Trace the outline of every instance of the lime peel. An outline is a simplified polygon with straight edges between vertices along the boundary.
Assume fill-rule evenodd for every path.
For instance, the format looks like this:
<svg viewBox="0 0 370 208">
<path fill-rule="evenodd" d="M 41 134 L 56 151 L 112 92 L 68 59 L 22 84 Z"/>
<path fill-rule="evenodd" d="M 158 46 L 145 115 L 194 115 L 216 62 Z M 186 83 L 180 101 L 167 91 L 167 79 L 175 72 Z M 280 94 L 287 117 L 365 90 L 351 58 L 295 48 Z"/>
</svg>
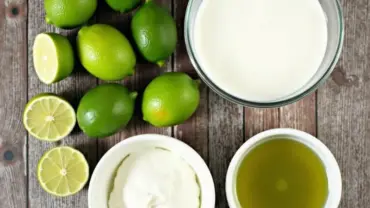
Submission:
<svg viewBox="0 0 370 208">
<path fill-rule="evenodd" d="M 135 100 L 137 98 L 138 94 L 137 92 L 131 92 L 130 95 L 131 98 Z"/>
<path fill-rule="evenodd" d="M 65 78 L 70 75 L 73 70 L 74 66 L 74 55 L 73 51 L 72 46 L 67 38 L 61 35 L 54 33 L 42 33 L 37 35 L 33 46 L 33 58 L 34 66 L 36 73 L 38 77 L 43 83 L 47 84 L 51 84 L 64 79 Z"/>
<path fill-rule="evenodd" d="M 158 60 L 157 64 L 159 67 L 163 67 L 164 66 L 166 62 L 163 60 L 159 61 Z"/>
<path fill-rule="evenodd" d="M 39 161 L 37 169 L 37 177 L 41 187 L 47 192 L 53 195 L 61 197 L 68 196 L 75 194 L 81 190 L 87 182 L 89 177 L 89 168 L 88 163 L 86 159 L 82 153 L 75 149 L 71 147 L 67 146 L 60 146 L 62 147 L 57 147 L 50 150 L 45 153 L 44 154 Z"/>
<path fill-rule="evenodd" d="M 48 94 L 40 94 L 32 98 L 27 104 L 24 111 L 23 116 L 23 122 L 26 129 L 32 136 L 40 140 L 49 141 L 51 142 L 60 140 L 70 134 L 74 127 L 76 122 L 76 117 L 75 112 L 72 106 L 65 100 L 53 94 Z"/>
<path fill-rule="evenodd" d="M 107 81 L 115 81 L 124 79 L 126 77 L 134 74 L 136 62 L 136 57 L 133 49 L 127 38 L 118 30 L 110 25 L 102 24 L 96 24 L 89 26 L 85 26 L 78 32 L 77 39 L 77 49 L 81 64 L 89 72 L 97 78 Z"/>
</svg>

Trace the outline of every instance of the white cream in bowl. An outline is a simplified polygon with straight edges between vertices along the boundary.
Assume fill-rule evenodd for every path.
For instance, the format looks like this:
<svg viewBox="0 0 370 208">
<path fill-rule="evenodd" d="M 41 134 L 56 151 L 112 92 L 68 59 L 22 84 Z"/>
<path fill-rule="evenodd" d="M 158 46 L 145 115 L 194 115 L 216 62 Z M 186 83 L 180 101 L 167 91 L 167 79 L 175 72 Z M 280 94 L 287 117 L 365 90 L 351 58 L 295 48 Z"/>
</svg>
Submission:
<svg viewBox="0 0 370 208">
<path fill-rule="evenodd" d="M 215 189 L 212 177 L 208 168 L 204 161 L 197 152 L 184 143 L 178 140 L 167 136 L 152 134 L 145 134 L 132 137 L 120 142 L 109 150 L 98 163 L 91 178 L 88 196 L 89 208 L 138 208 L 145 207 L 168 208 L 196 207 L 205 208 L 215 208 Z"/>
<path fill-rule="evenodd" d="M 200 204 L 200 189 L 195 172 L 183 159 L 171 151 L 160 148 L 151 148 L 132 153 L 124 159 L 117 172 L 114 181 L 113 189 L 109 196 L 109 208 L 162 208 L 169 208 L 173 207 L 180 208 L 199 208 Z"/>
</svg>

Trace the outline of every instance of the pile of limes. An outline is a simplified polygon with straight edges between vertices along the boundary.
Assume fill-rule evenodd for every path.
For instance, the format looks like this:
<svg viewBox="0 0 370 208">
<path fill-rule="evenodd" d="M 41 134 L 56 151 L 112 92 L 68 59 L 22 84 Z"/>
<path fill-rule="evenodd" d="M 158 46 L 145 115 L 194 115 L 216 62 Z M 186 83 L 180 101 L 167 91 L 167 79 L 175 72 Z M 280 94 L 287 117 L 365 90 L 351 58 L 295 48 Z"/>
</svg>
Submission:
<svg viewBox="0 0 370 208">
<path fill-rule="evenodd" d="M 58 95 L 47 93 L 40 94 L 32 98 L 26 105 L 23 116 L 23 123 L 28 132 L 34 137 L 41 140 L 51 142 L 60 140 L 70 134 L 77 122 L 81 130 L 91 138 L 100 138 L 112 135 L 128 124 L 134 114 L 135 102 L 138 93 L 129 91 L 124 85 L 108 83 L 100 85 L 86 93 L 80 101 L 76 114 L 74 108 L 64 99 Z M 66 37 L 55 33 L 43 33 L 36 36 L 33 47 L 33 57 L 36 74 L 43 83 L 50 84 L 63 80 L 71 74 L 75 65 L 75 53 L 84 68 L 94 76 L 102 80 L 109 81 L 120 80 L 135 74 L 136 55 L 130 42 L 120 31 L 109 25 L 103 24 L 95 24 L 84 26 L 78 31 L 76 52 Z M 141 106 L 144 120 L 155 126 L 162 127 L 180 124 L 191 117 L 199 106 L 199 82 L 180 72 L 169 72 L 161 75 L 153 80 L 145 89 Z M 131 22 L 131 30 L 135 45 L 140 53 L 147 61 L 163 66 L 167 58 L 171 56 L 177 45 L 177 33 L 175 21 L 167 11 L 152 1 L 146 1 L 135 13 Z M 89 177 L 89 169 L 86 159 L 78 150 L 66 146 L 62 146 L 50 150 L 40 159 L 37 173 L 40 184 L 47 192 L 59 196 L 66 196 L 74 194 L 83 188 Z M 97 7 L 97 0 L 44 0 L 47 23 L 62 28 L 74 28 L 87 22 L 94 14 Z M 105 0 L 114 11 L 125 12 L 131 10 L 139 5 L 140 0 Z"/>
</svg>

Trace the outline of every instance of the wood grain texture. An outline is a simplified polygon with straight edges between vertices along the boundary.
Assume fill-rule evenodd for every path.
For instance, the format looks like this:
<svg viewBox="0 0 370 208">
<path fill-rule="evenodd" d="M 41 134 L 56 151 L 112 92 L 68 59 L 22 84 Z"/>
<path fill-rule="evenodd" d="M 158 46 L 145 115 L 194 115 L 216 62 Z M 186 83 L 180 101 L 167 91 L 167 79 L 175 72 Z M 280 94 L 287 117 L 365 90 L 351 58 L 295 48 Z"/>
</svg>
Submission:
<svg viewBox="0 0 370 208">
<path fill-rule="evenodd" d="M 280 122 L 279 127 L 284 128 L 293 128 L 307 132 L 315 136 L 316 134 L 316 93 L 312 93 L 312 94 L 305 97 L 301 100 L 295 103 L 280 108 Z"/>
<path fill-rule="evenodd" d="M 210 90 L 209 95 L 209 122 L 208 120 L 209 128 L 209 166 L 214 179 L 216 191 L 216 208 L 228 208 L 225 191 L 225 178 L 229 163 L 236 151 L 242 144 L 244 140 L 244 127 L 243 107 L 234 104 L 222 98 Z"/>
<path fill-rule="evenodd" d="M 92 170 L 100 156 L 116 143 L 130 136 L 145 133 L 157 133 L 174 136 L 184 141 L 196 149 L 209 164 L 215 182 L 217 193 L 217 208 L 227 208 L 224 186 L 226 173 L 230 161 L 235 152 L 245 140 L 264 130 L 280 127 L 297 128 L 318 136 L 332 151 L 336 157 L 341 168 L 343 179 L 343 198 L 340 208 L 365 208 L 370 206 L 370 75 L 370 25 L 370 0 L 342 0 L 344 11 L 346 32 L 343 55 L 331 77 L 317 92 L 317 96 L 313 94 L 296 103 L 281 108 L 267 109 L 242 108 L 221 98 L 202 84 L 200 106 L 195 115 L 184 124 L 171 128 L 155 128 L 141 120 L 140 97 L 137 101 L 135 116 L 127 128 L 114 136 L 101 140 L 89 139 L 76 129 L 72 135 L 58 143 L 41 142 L 30 136 L 27 143 L 27 134 L 21 122 L 22 112 L 28 98 L 42 92 L 53 92 L 65 97 L 76 107 L 83 94 L 91 88 L 97 85 L 98 81 L 78 65 L 72 76 L 56 84 L 49 86 L 42 84 L 38 79 L 33 68 L 32 47 L 35 36 L 39 33 L 47 31 L 58 32 L 69 36 L 73 43 L 78 29 L 69 31 L 56 29 L 44 22 L 43 0 L 30 1 L 27 12 L 27 0 L 0 0 L 0 78 L 0 88 L 0 133 L 0 207 L 18 208 L 29 207 L 34 208 L 87 207 L 87 187 L 75 196 L 63 198 L 57 198 L 45 193 L 39 185 L 35 173 L 38 160 L 46 150 L 59 145 L 71 145 L 82 151 L 88 159 Z M 147 84 L 156 76 L 166 71 L 183 71 L 196 78 L 195 73 L 186 53 L 183 37 L 183 25 L 187 0 L 154 0 L 172 11 L 176 20 L 179 33 L 179 42 L 176 53 L 163 68 L 147 63 L 140 57 L 135 75 L 121 82 L 133 90 L 142 92 Z M 117 27 L 132 40 L 129 28 L 129 22 L 134 11 L 129 14 L 119 14 L 113 11 L 105 4 L 104 0 L 100 0 L 96 20 L 101 23 L 106 23 Z"/>
<path fill-rule="evenodd" d="M 312 93 L 312 94 L 305 97 L 301 100 L 297 102 L 280 108 L 262 109 L 249 108 L 245 108 L 245 134 L 247 139 L 263 131 L 275 128 L 293 128 L 305 131 L 315 136 L 316 134 L 316 93 Z"/>
<path fill-rule="evenodd" d="M 13 1 L 5 0 L 7 1 L 0 1 L 0 73 L 1 80 L 0 85 L 0 179 L 0 185 L 1 189 L 0 196 L 0 207 L 10 207 L 25 208 L 27 205 L 27 157 L 26 151 L 27 141 L 27 134 L 23 127 L 22 120 L 23 106 L 25 105 L 27 96 L 27 5 L 27 1 L 23 0 Z"/>
<path fill-rule="evenodd" d="M 100 157 L 113 146 L 124 139 L 139 134 L 152 133 L 168 135 L 171 136 L 172 132 L 172 127 L 164 128 L 156 128 L 142 120 L 141 105 L 141 96 L 145 88 L 153 78 L 164 72 L 172 71 L 172 57 L 168 59 L 166 65 L 161 68 L 154 64 L 146 62 L 140 55 L 136 47 L 131 34 L 130 25 L 131 20 L 136 10 L 136 9 L 126 14 L 120 14 L 112 10 L 106 3 L 101 3 L 97 16 L 97 22 L 107 24 L 114 26 L 118 29 L 129 39 L 137 54 L 137 64 L 135 73 L 133 76 L 126 78 L 124 81 L 118 82 L 126 86 L 133 91 L 137 91 L 139 94 L 136 102 L 134 115 L 128 126 L 116 134 L 107 138 L 98 140 L 98 155 Z M 167 9 L 171 14 L 172 8 L 172 0 L 155 0 L 155 2 Z M 103 81 L 99 81 L 99 83 L 104 83 Z"/>
<path fill-rule="evenodd" d="M 278 108 L 264 109 L 250 108 L 246 107 L 248 108 L 245 108 L 245 135 L 246 139 L 247 139 L 263 131 L 274 128 L 279 128 L 280 124 L 280 109 Z"/>
<path fill-rule="evenodd" d="M 208 93 L 208 89 L 203 82 L 200 86 L 200 103 L 198 108 L 195 114 L 187 121 L 183 124 L 174 127 L 174 136 L 179 139 L 183 141 L 193 147 L 202 157 L 206 161 L 208 161 Z M 178 39 L 179 39 L 174 59 L 174 71 L 183 72 L 188 73 L 192 78 L 197 78 L 196 72 L 191 64 L 188 56 L 186 50 L 184 38 L 184 19 L 188 0 L 178 0 L 174 2 L 174 17 L 177 23 Z"/>
<path fill-rule="evenodd" d="M 344 10 L 345 28 L 345 35 L 343 52 L 341 59 L 331 77 L 322 88 L 318 91 L 318 136 L 331 150 L 336 157 L 341 169 L 343 184 L 343 190 L 341 208 L 364 208 L 370 206 L 370 116 L 370 24 L 370 1 L 366 0 L 342 0 L 342 5 Z"/>
<path fill-rule="evenodd" d="M 78 28 L 70 31 L 58 29 L 50 25 L 47 25 L 44 19 L 44 8 L 42 0 L 33 1 L 29 6 L 28 27 L 28 63 L 29 67 L 28 74 L 28 92 L 29 98 L 39 93 L 50 92 L 55 93 L 65 98 L 76 108 L 80 99 L 86 91 L 95 86 L 96 86 L 97 80 L 83 69 L 80 64 L 77 64 L 72 75 L 58 83 L 51 85 L 46 85 L 40 82 L 36 75 L 33 67 L 32 52 L 32 46 L 36 35 L 43 32 L 55 32 L 69 36 L 71 42 L 75 44 L 75 40 Z M 87 185 L 84 190 L 73 196 L 61 198 L 52 196 L 43 191 L 38 182 L 36 174 L 37 164 L 43 153 L 53 147 L 61 145 L 68 145 L 76 148 L 81 151 L 87 159 L 92 171 L 97 161 L 97 141 L 89 138 L 81 133 L 76 127 L 75 131 L 68 137 L 57 143 L 49 143 L 38 140 L 30 136 L 29 141 L 29 191 L 29 206 L 32 208 L 47 208 L 56 207 L 60 208 L 81 207 L 87 207 Z"/>
</svg>

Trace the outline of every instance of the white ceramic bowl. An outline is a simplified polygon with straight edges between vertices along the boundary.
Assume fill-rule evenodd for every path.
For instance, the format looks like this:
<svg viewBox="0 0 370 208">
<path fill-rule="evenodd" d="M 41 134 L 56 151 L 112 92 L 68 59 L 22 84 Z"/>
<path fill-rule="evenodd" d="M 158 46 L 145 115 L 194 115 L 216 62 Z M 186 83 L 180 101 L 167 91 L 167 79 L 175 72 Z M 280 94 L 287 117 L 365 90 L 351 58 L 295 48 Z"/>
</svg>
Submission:
<svg viewBox="0 0 370 208">
<path fill-rule="evenodd" d="M 109 187 L 113 179 L 113 174 L 116 169 L 125 156 L 132 152 L 145 148 L 152 147 L 161 147 L 167 149 L 180 156 L 191 166 L 197 175 L 201 191 L 201 208 L 215 208 L 215 189 L 213 180 L 210 172 L 205 162 L 196 151 L 186 144 L 174 138 L 162 135 L 152 134 L 145 134 L 132 137 L 124 140 L 112 147 L 101 159 L 95 169 L 91 178 L 88 193 L 88 204 L 89 208 L 107 208 L 109 192 Z"/>
<path fill-rule="evenodd" d="M 309 134 L 298 130 L 292 129 L 286 129 L 283 128 L 279 129 L 272 129 L 258 134 L 254 136 L 245 142 L 239 149 L 234 156 L 229 166 L 226 178 L 226 192 L 227 198 L 230 208 L 241 208 L 236 195 L 236 176 L 241 162 L 251 149 L 268 140 L 276 138 L 283 138 L 281 137 L 292 139 L 301 143 L 312 149 L 319 157 L 322 161 L 325 167 L 328 180 L 328 187 L 329 191 L 327 200 L 324 208 L 337 208 L 340 202 L 342 189 L 342 182 L 340 170 L 337 162 L 333 155 L 330 151 L 321 141 Z"/>
</svg>

